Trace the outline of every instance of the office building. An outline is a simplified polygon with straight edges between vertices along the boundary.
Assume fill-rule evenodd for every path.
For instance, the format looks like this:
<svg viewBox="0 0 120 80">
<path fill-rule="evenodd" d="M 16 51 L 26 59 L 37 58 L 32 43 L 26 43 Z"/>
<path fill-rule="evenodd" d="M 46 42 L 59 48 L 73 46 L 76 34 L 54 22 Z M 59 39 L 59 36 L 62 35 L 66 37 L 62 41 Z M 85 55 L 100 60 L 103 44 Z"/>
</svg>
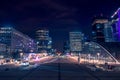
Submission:
<svg viewBox="0 0 120 80">
<path fill-rule="evenodd" d="M 70 51 L 74 53 L 74 52 L 77 53 L 81 52 L 82 50 L 82 43 L 84 36 L 85 35 L 81 32 L 71 32 L 69 33 L 70 47 Z"/>
<path fill-rule="evenodd" d="M 104 24 L 104 34 L 105 42 L 114 42 L 113 32 L 112 25 L 111 26 L 112 22 L 110 21 Z"/>
<path fill-rule="evenodd" d="M 65 41 L 63 46 L 65 47 L 63 47 L 64 53 L 65 54 L 66 54 L 70 52 L 70 45 L 69 41 Z"/>
<path fill-rule="evenodd" d="M 11 55 L 11 56 L 15 53 L 24 52 L 22 53 L 36 52 L 36 45 L 34 41 L 35 40 L 33 40 L 29 37 L 26 35 L 25 35 L 19 31 L 18 31 L 12 27 L 1 27 L 0 30 L 0 43 L 5 44 L 6 44 L 6 55 Z"/>
<path fill-rule="evenodd" d="M 40 52 L 44 53 L 42 52 L 47 53 L 51 52 L 52 46 L 52 39 L 49 35 L 49 30 L 47 30 L 43 29 L 45 30 L 41 29 L 36 31 L 36 36 L 37 46 L 38 52 L 42 53 Z"/>
<path fill-rule="evenodd" d="M 102 16 L 97 16 L 99 17 L 95 17 L 93 20 L 92 29 L 92 35 L 93 41 L 98 42 L 105 42 L 105 38 L 104 29 L 105 23 L 108 23 L 108 19 L 106 17 Z"/>
<path fill-rule="evenodd" d="M 118 8 L 116 12 L 111 16 L 112 20 L 112 24 L 113 32 L 114 41 L 116 42 L 120 42 L 120 8 Z"/>
</svg>

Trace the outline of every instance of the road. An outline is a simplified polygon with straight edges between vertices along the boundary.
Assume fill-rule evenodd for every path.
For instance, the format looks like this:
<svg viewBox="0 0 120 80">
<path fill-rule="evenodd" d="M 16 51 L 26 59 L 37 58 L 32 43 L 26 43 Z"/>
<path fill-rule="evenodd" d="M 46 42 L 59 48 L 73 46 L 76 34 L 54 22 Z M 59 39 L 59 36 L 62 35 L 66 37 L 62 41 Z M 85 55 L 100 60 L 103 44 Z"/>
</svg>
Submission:
<svg viewBox="0 0 120 80">
<path fill-rule="evenodd" d="M 45 64 L 40 64 L 35 68 L 28 70 L 22 70 L 10 71 L 6 71 L 0 72 L 0 80 L 120 80 L 120 72 L 113 72 L 97 71 L 92 71 L 89 69 L 84 66 L 86 65 L 79 65 L 72 60 L 71 60 L 67 58 L 61 58 L 57 57 L 59 58 L 55 58 L 47 60 Z"/>
</svg>

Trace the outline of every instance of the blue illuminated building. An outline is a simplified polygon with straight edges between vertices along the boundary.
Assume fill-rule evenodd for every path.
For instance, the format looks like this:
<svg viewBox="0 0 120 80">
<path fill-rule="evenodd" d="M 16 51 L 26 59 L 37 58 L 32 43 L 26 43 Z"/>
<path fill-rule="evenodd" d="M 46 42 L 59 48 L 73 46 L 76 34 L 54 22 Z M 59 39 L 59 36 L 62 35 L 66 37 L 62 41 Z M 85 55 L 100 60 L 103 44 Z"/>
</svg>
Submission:
<svg viewBox="0 0 120 80">
<path fill-rule="evenodd" d="M 36 52 L 36 45 L 33 39 L 32 39 L 26 35 L 25 35 L 19 31 L 18 31 L 12 27 L 1 27 L 0 30 L 0 43 L 6 44 L 6 54 L 9 55 L 13 56 L 14 53 L 20 53 L 21 52 L 25 53 Z"/>
<path fill-rule="evenodd" d="M 112 20 L 113 35 L 115 40 L 115 42 L 120 42 L 120 8 L 118 8 L 116 12 L 111 16 Z"/>
<path fill-rule="evenodd" d="M 112 22 L 110 21 L 104 24 L 104 32 L 105 42 L 114 42 L 113 32 L 112 25 L 111 26 Z"/>
<path fill-rule="evenodd" d="M 106 17 L 102 16 L 98 16 L 93 19 L 92 28 L 92 40 L 96 42 L 105 42 L 105 36 L 104 32 L 105 24 L 108 23 L 108 19 Z"/>
<path fill-rule="evenodd" d="M 120 37 L 120 7 L 118 10 L 118 25 L 119 35 L 119 39 Z"/>
</svg>

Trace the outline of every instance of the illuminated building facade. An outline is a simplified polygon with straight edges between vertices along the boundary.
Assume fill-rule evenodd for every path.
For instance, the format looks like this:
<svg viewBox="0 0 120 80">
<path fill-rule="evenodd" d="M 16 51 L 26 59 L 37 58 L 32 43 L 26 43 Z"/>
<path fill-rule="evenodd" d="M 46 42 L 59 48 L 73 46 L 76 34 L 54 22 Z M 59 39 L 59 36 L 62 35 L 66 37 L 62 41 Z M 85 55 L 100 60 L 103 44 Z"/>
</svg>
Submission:
<svg viewBox="0 0 120 80">
<path fill-rule="evenodd" d="M 113 35 L 115 40 L 115 42 L 120 42 L 120 8 L 118 8 L 116 12 L 111 16 L 112 20 Z"/>
<path fill-rule="evenodd" d="M 104 32 L 105 42 L 114 42 L 113 32 L 112 25 L 111 26 L 112 22 L 110 21 L 104 24 Z"/>
<path fill-rule="evenodd" d="M 84 34 L 80 32 L 71 32 L 69 33 L 70 43 L 70 51 L 73 52 L 78 53 L 82 51 L 82 43 L 84 36 Z"/>
<path fill-rule="evenodd" d="M 36 31 L 36 35 L 37 47 L 38 52 L 41 52 L 39 53 L 43 52 L 47 53 L 51 52 L 52 46 L 52 39 L 49 35 L 49 32 L 50 31 L 41 29 Z"/>
<path fill-rule="evenodd" d="M 92 35 L 93 41 L 98 42 L 105 42 L 105 38 L 104 29 L 105 23 L 108 23 L 108 19 L 102 16 L 97 16 L 99 17 L 95 17 L 95 18 L 92 25 Z"/>
<path fill-rule="evenodd" d="M 36 45 L 34 41 L 29 37 L 26 35 L 25 35 L 22 33 L 11 27 L 1 27 L 0 30 L 0 43 L 6 44 L 6 54 L 10 55 L 14 55 L 12 54 L 21 52 L 25 53 L 24 52 L 28 53 L 32 51 L 33 52 L 37 51 L 36 50 Z"/>
</svg>

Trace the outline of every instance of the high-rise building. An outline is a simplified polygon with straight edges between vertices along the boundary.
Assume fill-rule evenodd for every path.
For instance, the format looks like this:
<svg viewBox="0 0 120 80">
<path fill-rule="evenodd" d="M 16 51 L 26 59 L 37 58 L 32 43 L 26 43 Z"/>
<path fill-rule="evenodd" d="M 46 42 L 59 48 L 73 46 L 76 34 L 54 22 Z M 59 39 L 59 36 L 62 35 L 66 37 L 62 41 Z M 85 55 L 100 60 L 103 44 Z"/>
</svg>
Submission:
<svg viewBox="0 0 120 80">
<path fill-rule="evenodd" d="M 113 34 L 115 42 L 120 42 L 120 8 L 118 8 L 116 12 L 111 16 L 112 20 L 112 22 Z"/>
<path fill-rule="evenodd" d="M 13 55 L 14 53 L 25 52 L 32 52 L 30 51 L 35 52 L 36 50 L 36 45 L 34 41 L 35 40 L 33 40 L 29 37 L 26 35 L 25 35 L 22 33 L 18 31 L 12 27 L 0 27 L 0 43 L 6 44 L 6 55 Z"/>
<path fill-rule="evenodd" d="M 65 54 L 70 52 L 70 45 L 69 41 L 65 41 L 64 43 L 64 47 L 63 48 Z"/>
<path fill-rule="evenodd" d="M 105 42 L 114 42 L 113 32 L 112 25 L 111 26 L 112 22 L 110 21 L 104 24 L 104 34 Z"/>
<path fill-rule="evenodd" d="M 52 46 L 52 39 L 49 35 L 49 30 L 47 30 L 39 29 L 41 30 L 37 30 L 36 33 L 37 46 L 38 52 L 45 52 L 48 53 L 46 52 L 51 52 Z"/>
<path fill-rule="evenodd" d="M 99 17 L 95 17 L 92 25 L 92 33 L 93 41 L 98 42 L 105 42 L 105 38 L 104 29 L 105 23 L 108 23 L 108 19 L 102 16 L 97 16 Z"/>
<path fill-rule="evenodd" d="M 70 51 L 73 52 L 78 53 L 82 51 L 82 43 L 84 36 L 85 35 L 81 32 L 71 32 L 69 33 L 70 43 Z"/>
</svg>

